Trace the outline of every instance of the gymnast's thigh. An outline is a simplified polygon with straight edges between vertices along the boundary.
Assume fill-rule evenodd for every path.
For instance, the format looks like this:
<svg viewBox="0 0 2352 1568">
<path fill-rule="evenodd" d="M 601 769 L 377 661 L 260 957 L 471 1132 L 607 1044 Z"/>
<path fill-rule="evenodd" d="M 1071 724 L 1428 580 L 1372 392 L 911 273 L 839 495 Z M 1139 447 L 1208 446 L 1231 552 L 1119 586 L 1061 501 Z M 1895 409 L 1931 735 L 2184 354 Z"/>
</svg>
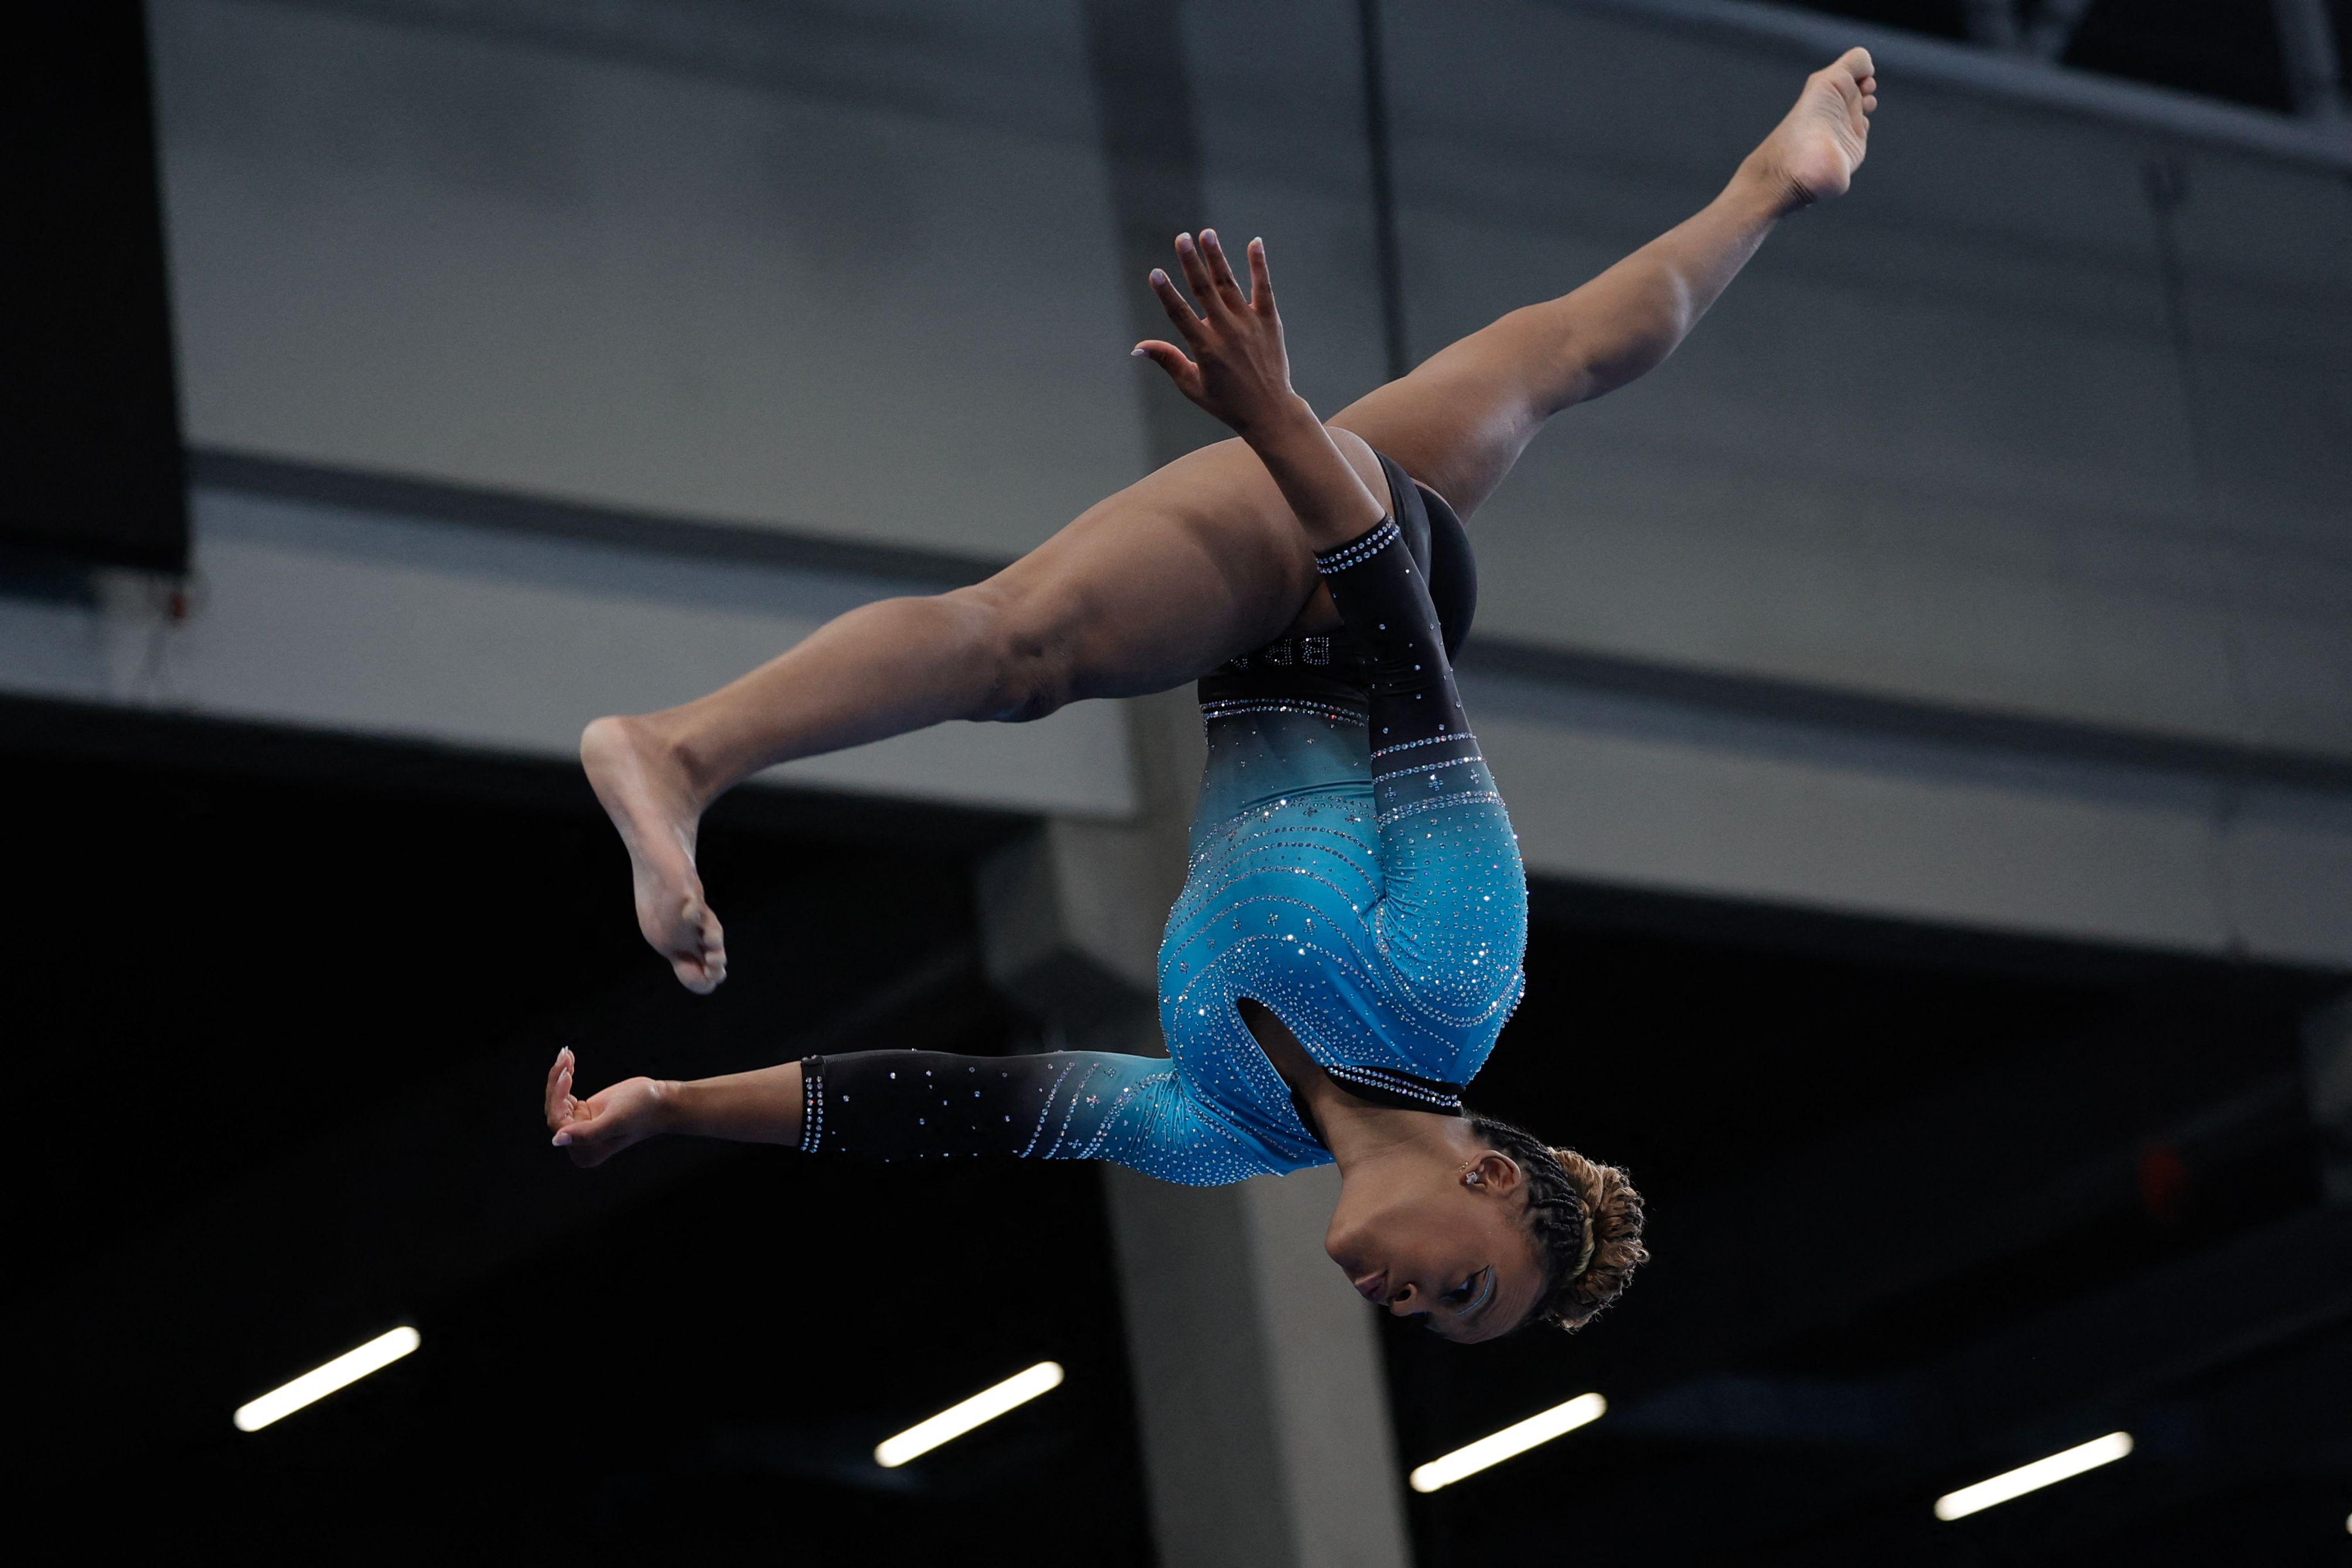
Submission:
<svg viewBox="0 0 2352 1568">
<path fill-rule="evenodd" d="M 1025 557 L 975 589 L 1004 616 L 1016 647 L 1039 648 L 1060 672 L 1060 700 L 1140 695 L 1193 680 L 1227 659 L 1276 638 L 1297 624 L 1320 586 L 1305 537 L 1257 459 L 1236 441 L 1192 452 L 1089 510 Z"/>
</svg>

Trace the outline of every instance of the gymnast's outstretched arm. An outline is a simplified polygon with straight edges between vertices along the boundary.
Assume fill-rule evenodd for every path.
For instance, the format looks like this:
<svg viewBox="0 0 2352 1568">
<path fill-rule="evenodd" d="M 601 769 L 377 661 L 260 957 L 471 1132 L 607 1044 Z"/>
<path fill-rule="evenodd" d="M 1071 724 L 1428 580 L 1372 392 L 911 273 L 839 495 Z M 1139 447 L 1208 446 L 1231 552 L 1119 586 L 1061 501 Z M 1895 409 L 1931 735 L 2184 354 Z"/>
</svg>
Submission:
<svg viewBox="0 0 2352 1568">
<path fill-rule="evenodd" d="M 1513 312 L 1340 412 L 1313 441 L 1290 428 L 1277 452 L 1227 440 L 1188 454 L 1097 505 L 988 581 L 942 595 L 881 600 L 845 614 L 784 654 L 709 695 L 656 713 L 598 719 L 583 732 L 582 757 L 591 783 L 629 850 L 639 927 L 685 985 L 705 993 L 724 980 L 727 955 L 719 923 L 706 901 L 694 858 L 699 816 L 720 793 L 768 766 L 951 721 L 1035 719 L 1075 699 L 1166 690 L 1289 631 L 1328 631 L 1339 618 L 1320 586 L 1286 454 L 1319 465 L 1334 451 L 1372 496 L 1384 490 L 1376 447 L 1468 514 L 1490 493 L 1545 419 L 1578 400 L 1607 391 L 1663 360 L 1786 212 L 1843 191 L 1862 162 L 1876 83 L 1869 56 L 1857 48 L 1809 79 L 1796 105 L 1706 209 L 1568 296 Z"/>
<path fill-rule="evenodd" d="M 572 1093 L 577 1064 L 569 1048 L 559 1053 L 547 1079 L 545 1113 L 555 1143 L 581 1166 L 594 1166 L 652 1135 L 680 1134 L 793 1146 L 804 1154 L 948 1164 L 979 1159 L 1101 1160 L 1175 1183 L 1207 1185 L 1242 1179 L 1265 1169 L 1223 1118 L 1206 1112 L 1167 1059 L 1096 1051 L 1058 1051 L 992 1058 L 897 1048 L 809 1058 L 749 1072 L 694 1080 L 625 1079 L 582 1100 Z"/>
</svg>

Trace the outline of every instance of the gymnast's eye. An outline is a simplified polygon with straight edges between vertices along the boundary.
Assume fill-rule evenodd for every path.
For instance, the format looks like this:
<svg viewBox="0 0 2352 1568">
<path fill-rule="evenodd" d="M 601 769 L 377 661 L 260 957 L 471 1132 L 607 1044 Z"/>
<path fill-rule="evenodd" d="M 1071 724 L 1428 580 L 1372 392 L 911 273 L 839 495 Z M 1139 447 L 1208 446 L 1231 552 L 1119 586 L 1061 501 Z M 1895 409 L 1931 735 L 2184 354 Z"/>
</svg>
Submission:
<svg viewBox="0 0 2352 1568">
<path fill-rule="evenodd" d="M 1478 1282 L 1479 1275 L 1473 1275 L 1444 1294 L 1443 1299 L 1445 1303 L 1457 1309 L 1466 1306 L 1472 1299 L 1474 1287 Z"/>
</svg>

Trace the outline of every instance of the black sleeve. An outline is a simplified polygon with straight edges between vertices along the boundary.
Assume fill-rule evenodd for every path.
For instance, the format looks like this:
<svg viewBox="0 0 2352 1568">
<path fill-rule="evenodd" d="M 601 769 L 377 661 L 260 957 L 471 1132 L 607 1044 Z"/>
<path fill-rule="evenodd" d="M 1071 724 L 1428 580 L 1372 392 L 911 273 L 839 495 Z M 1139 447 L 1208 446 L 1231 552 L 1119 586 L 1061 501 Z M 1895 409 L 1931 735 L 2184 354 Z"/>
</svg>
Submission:
<svg viewBox="0 0 2352 1568">
<path fill-rule="evenodd" d="M 1478 751 L 1462 706 L 1444 644 L 1444 632 L 1428 588 L 1392 517 L 1351 542 L 1317 554 L 1317 563 L 1342 618 L 1366 659 L 1370 690 L 1370 744 L 1377 775 L 1386 767 L 1418 768 L 1477 760 Z"/>
<path fill-rule="evenodd" d="M 802 1152 L 856 1155 L 886 1161 L 998 1158 L 1106 1158 L 1142 1165 L 1165 1118 L 1172 1076 L 1166 1059 L 1081 1051 L 980 1058 L 908 1049 L 804 1058 Z"/>
</svg>

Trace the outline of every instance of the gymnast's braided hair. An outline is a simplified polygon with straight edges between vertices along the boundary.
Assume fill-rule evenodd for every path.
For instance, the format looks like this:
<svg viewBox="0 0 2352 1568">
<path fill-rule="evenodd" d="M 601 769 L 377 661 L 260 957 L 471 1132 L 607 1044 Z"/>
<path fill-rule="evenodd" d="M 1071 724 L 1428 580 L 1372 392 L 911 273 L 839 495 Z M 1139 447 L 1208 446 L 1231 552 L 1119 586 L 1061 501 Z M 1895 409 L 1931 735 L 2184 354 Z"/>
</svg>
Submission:
<svg viewBox="0 0 2352 1568">
<path fill-rule="evenodd" d="M 1471 1128 L 1494 1149 L 1516 1161 L 1527 1179 L 1527 1226 L 1537 1242 L 1546 1270 L 1546 1289 L 1528 1321 L 1554 1325 L 1571 1332 L 1580 1329 L 1617 1297 L 1648 1255 L 1643 1242 L 1643 1201 L 1624 1170 L 1593 1162 L 1570 1149 L 1550 1147 L 1522 1128 L 1470 1111 Z"/>
</svg>

